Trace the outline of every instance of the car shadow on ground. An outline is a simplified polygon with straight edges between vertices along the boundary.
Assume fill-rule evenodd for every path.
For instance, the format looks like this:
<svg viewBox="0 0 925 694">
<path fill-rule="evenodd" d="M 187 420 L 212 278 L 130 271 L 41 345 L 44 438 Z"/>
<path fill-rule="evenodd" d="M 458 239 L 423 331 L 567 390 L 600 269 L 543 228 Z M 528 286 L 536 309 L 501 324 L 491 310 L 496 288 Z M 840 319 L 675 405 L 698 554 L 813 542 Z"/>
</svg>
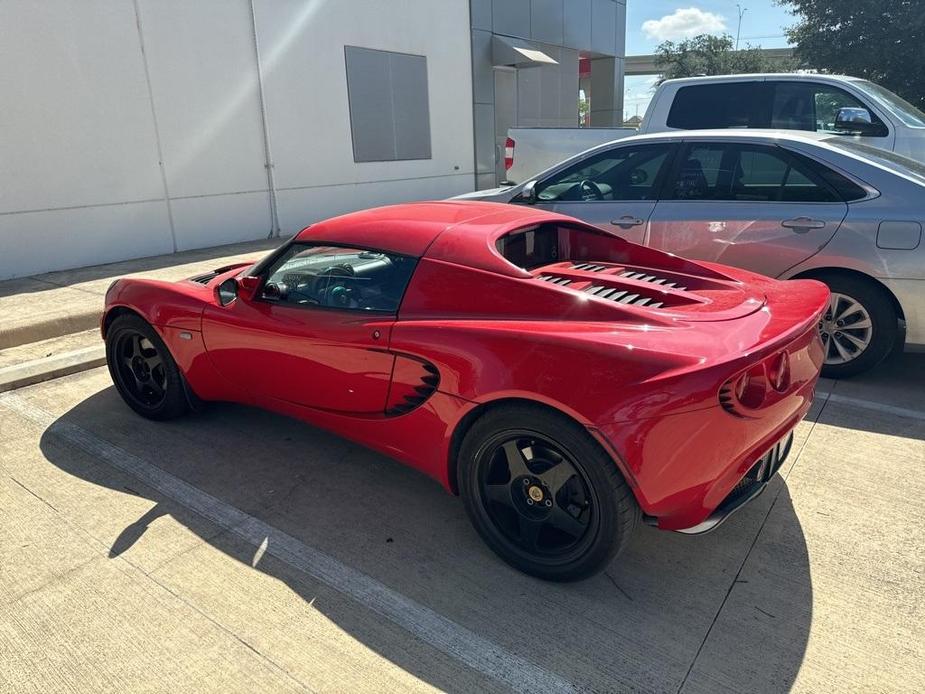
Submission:
<svg viewBox="0 0 925 694">
<path fill-rule="evenodd" d="M 324 584 L 267 553 L 260 560 L 258 548 L 243 541 L 70 443 L 64 432 L 85 431 L 344 563 L 488 640 L 583 689 L 663 691 L 786 691 L 795 680 L 805 653 L 812 616 L 812 589 L 806 543 L 784 482 L 776 477 L 766 493 L 709 536 L 688 537 L 641 527 L 627 551 L 600 576 L 575 584 L 551 584 L 520 574 L 497 559 L 471 530 L 460 502 L 425 477 L 393 461 L 310 426 L 269 413 L 236 405 L 212 404 L 201 414 L 167 423 L 148 422 L 131 413 L 111 387 L 94 394 L 59 418 L 41 437 L 44 457 L 63 471 L 99 486 L 151 499 L 151 509 L 111 537 L 101 538 L 113 559 L 146 549 L 148 527 L 168 515 L 229 557 L 281 581 L 350 636 L 423 681 L 446 691 L 501 688 L 496 681 L 469 673 L 460 680 L 463 665 L 404 633 Z M 195 576 L 171 577 L 178 590 Z M 158 576 L 180 561 L 176 558 L 157 570 Z M 273 619 L 258 610 L 254 619 Z M 259 605 L 260 594 L 248 596 Z"/>
</svg>

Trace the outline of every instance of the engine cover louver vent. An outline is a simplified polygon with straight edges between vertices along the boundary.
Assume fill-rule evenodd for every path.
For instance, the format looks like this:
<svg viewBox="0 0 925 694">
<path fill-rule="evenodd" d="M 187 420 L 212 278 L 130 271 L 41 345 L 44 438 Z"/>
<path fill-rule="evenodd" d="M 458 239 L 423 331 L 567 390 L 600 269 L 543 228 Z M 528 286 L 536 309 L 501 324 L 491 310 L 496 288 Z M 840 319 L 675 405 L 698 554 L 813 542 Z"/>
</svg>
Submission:
<svg viewBox="0 0 925 694">
<path fill-rule="evenodd" d="M 638 306 L 645 306 L 651 308 L 659 308 L 663 306 L 663 302 L 631 291 L 617 288 L 600 285 L 594 285 L 587 288 L 585 291 L 598 297 L 625 304 L 630 304 Z"/>
<path fill-rule="evenodd" d="M 597 264 L 589 263 L 580 263 L 571 265 L 571 269 L 593 272 L 601 272 L 607 269 L 607 266 Z"/>
<path fill-rule="evenodd" d="M 676 282 L 669 281 L 664 278 L 660 278 L 655 275 L 649 274 L 642 272 L 630 270 L 626 270 L 618 275 L 621 277 L 638 281 L 648 282 L 654 284 L 681 291 L 685 291 L 688 287 L 678 286 Z"/>
<path fill-rule="evenodd" d="M 551 275 L 541 275 L 536 278 L 542 281 L 550 282 L 557 285 L 564 286 L 569 284 L 573 281 L 568 278 L 559 277 Z"/>
</svg>

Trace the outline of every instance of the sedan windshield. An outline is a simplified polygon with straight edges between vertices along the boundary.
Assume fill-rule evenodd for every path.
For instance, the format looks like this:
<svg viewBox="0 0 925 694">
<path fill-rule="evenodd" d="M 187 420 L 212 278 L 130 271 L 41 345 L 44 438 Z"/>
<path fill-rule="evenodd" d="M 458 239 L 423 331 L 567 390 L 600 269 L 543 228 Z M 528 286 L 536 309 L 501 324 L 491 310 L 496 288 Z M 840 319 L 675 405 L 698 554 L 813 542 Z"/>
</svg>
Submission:
<svg viewBox="0 0 925 694">
<path fill-rule="evenodd" d="M 925 127 L 925 113 L 897 95 L 881 86 L 866 80 L 855 80 L 854 85 L 891 112 L 907 126 L 912 127 Z"/>
<path fill-rule="evenodd" d="M 912 179 L 925 186 L 925 165 L 910 158 L 885 150 L 861 143 L 853 139 L 848 139 L 842 136 L 835 136 L 824 139 L 827 144 L 875 163 L 889 170 Z"/>
</svg>

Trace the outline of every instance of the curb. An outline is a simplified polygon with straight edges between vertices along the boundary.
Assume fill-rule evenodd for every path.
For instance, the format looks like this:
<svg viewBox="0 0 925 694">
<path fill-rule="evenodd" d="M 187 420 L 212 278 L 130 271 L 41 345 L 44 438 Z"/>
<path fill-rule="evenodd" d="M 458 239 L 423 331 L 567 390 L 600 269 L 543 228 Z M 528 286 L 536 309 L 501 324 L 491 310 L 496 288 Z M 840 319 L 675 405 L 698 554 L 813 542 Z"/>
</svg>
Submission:
<svg viewBox="0 0 925 694">
<path fill-rule="evenodd" d="M 0 350 L 16 347 L 21 345 L 92 329 L 98 326 L 102 313 L 99 309 L 75 313 L 64 313 L 44 318 L 36 322 L 23 323 L 0 329 Z"/>
<path fill-rule="evenodd" d="M 94 368 L 106 364 L 105 347 L 102 343 L 101 344 L 49 357 L 29 361 L 0 369 L 0 393 Z"/>
</svg>

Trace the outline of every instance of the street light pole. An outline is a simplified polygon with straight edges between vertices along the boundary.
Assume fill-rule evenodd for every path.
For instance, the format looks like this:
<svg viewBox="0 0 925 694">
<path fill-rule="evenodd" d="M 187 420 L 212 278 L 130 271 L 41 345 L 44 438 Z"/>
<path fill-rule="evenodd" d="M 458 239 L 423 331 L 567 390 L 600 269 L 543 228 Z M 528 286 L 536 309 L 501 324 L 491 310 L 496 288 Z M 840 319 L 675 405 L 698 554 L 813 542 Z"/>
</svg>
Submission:
<svg viewBox="0 0 925 694">
<path fill-rule="evenodd" d="M 742 20 L 747 8 L 743 8 L 738 2 L 736 6 L 738 11 L 738 21 L 736 38 L 735 43 L 735 50 L 739 50 L 739 36 L 740 38 Z"/>
</svg>

